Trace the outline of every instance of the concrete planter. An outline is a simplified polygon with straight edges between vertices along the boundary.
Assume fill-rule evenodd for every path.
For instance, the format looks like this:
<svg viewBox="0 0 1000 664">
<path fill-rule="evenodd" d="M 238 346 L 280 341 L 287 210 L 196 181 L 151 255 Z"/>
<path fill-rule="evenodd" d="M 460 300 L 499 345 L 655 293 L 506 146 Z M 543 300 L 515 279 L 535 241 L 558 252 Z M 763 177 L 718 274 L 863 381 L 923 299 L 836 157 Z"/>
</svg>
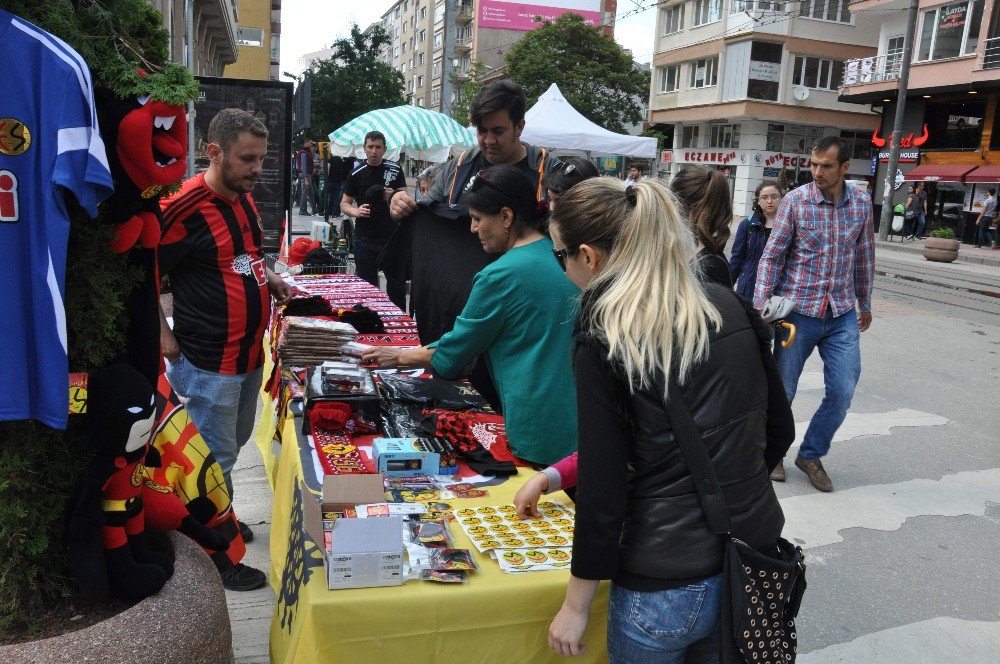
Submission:
<svg viewBox="0 0 1000 664">
<path fill-rule="evenodd" d="M 923 256 L 926 260 L 937 262 L 952 262 L 957 259 L 960 245 L 958 239 L 952 239 L 929 237 L 924 240 Z"/>
<path fill-rule="evenodd" d="M 0 647 L 0 662 L 7 664 L 51 664 L 71 662 L 89 662 L 128 663 L 146 660 L 166 664 L 226 664 L 232 660 L 232 636 L 225 594 L 218 571 L 204 551 L 188 538 L 177 533 L 169 533 L 176 553 L 175 572 L 161 591 L 112 618 L 84 629 L 47 639 Z"/>
</svg>

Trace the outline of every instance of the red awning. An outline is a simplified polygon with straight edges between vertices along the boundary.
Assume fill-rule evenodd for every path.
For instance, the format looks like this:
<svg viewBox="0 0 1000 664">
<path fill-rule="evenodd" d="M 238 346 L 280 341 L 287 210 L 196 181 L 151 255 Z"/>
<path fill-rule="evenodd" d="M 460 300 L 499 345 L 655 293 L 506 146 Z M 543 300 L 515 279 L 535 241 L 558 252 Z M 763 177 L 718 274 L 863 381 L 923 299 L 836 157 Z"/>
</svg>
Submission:
<svg viewBox="0 0 1000 664">
<path fill-rule="evenodd" d="M 977 167 L 970 165 L 939 165 L 927 164 L 918 166 L 914 168 L 904 175 L 904 180 L 909 181 L 928 181 L 961 182 L 967 181 L 963 177 Z"/>
<path fill-rule="evenodd" d="M 1000 183 L 1000 166 L 996 165 L 991 165 L 987 166 L 980 166 L 966 176 L 965 181 L 969 183 Z"/>
</svg>

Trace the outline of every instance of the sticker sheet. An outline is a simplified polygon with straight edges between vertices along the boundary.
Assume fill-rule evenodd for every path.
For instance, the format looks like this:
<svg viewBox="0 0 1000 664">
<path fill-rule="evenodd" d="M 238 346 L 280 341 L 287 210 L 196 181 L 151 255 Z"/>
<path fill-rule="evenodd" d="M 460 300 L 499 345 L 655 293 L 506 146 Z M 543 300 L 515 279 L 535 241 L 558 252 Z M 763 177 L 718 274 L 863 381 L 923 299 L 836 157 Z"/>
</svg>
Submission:
<svg viewBox="0 0 1000 664">
<path fill-rule="evenodd" d="M 454 511 L 456 521 L 481 553 L 495 549 L 518 549 L 548 547 L 572 547 L 575 515 L 573 509 L 561 503 L 552 501 L 541 501 L 538 506 L 542 516 L 521 519 L 517 516 L 515 506 L 509 505 L 462 508 Z"/>
<path fill-rule="evenodd" d="M 545 548 L 509 549 L 494 552 L 502 571 L 513 574 L 520 573 L 561 569 L 569 569 L 571 562 L 571 548 L 557 547 Z"/>
</svg>

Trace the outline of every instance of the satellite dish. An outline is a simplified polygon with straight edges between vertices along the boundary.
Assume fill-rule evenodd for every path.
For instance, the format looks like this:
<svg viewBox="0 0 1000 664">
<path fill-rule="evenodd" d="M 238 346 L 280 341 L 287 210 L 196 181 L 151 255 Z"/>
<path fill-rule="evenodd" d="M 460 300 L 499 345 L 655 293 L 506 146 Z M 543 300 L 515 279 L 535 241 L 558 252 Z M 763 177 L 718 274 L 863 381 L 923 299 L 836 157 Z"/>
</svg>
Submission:
<svg viewBox="0 0 1000 664">
<path fill-rule="evenodd" d="M 809 96 L 809 89 L 804 86 L 799 85 L 795 87 L 793 91 L 793 95 L 796 100 L 801 101 L 806 100 Z"/>
</svg>

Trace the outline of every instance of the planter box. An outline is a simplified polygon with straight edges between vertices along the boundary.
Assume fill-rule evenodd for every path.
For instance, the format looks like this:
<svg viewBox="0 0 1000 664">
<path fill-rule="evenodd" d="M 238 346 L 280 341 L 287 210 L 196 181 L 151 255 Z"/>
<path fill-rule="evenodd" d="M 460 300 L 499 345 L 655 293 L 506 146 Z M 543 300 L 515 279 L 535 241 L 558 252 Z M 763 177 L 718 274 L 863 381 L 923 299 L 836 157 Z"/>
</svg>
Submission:
<svg viewBox="0 0 1000 664">
<path fill-rule="evenodd" d="M 957 259 L 960 245 L 960 242 L 956 239 L 952 239 L 928 237 L 924 241 L 923 255 L 926 260 L 937 262 L 952 262 Z"/>
<path fill-rule="evenodd" d="M 56 637 L 0 647 L 0 662 L 7 664 L 60 664 L 70 662 L 135 662 L 146 661 L 187 663 L 226 664 L 232 660 L 232 636 L 225 593 L 216 567 L 201 548 L 187 537 L 174 532 L 169 535 L 175 551 L 175 571 L 162 590 L 112 618 L 83 629 Z"/>
</svg>

